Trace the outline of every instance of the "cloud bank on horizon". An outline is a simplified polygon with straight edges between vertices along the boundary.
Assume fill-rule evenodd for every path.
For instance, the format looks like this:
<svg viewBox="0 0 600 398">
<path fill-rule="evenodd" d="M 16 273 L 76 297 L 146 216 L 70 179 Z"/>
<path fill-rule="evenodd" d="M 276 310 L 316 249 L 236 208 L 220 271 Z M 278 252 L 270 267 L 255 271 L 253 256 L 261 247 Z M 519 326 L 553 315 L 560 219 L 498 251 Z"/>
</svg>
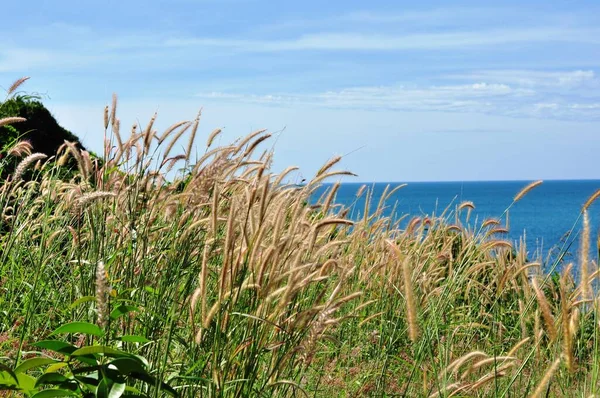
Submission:
<svg viewBox="0 0 600 398">
<path fill-rule="evenodd" d="M 459 2 L 450 7 L 445 2 L 345 1 L 288 3 L 248 0 L 107 1 L 82 7 L 78 2 L 67 0 L 54 4 L 40 1 L 25 14 L 15 2 L 2 7 L 9 17 L 0 28 L 0 82 L 6 85 L 22 75 L 33 76 L 26 89 L 49 94 L 48 104 L 62 122 L 96 151 L 102 147 L 101 111 L 113 91 L 121 96 L 121 117 L 144 123 L 156 109 L 165 126 L 180 118 L 191 118 L 203 106 L 203 128 L 224 127 L 231 138 L 257 128 L 286 129 L 278 137 L 276 165 L 298 164 L 308 175 L 333 154 L 348 154 L 343 165 L 358 173 L 361 181 L 466 180 L 556 178 L 600 178 L 594 159 L 600 151 L 600 23 L 600 5 L 593 1 L 569 2 L 507 1 L 484 7 L 480 2 Z"/>
</svg>

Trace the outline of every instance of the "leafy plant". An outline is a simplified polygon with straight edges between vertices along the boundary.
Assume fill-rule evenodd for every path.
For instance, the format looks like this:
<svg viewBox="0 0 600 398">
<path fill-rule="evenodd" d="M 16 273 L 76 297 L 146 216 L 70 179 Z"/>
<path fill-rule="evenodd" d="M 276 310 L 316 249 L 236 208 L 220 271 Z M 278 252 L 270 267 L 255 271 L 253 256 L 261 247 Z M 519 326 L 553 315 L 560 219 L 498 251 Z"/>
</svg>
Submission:
<svg viewBox="0 0 600 398">
<path fill-rule="evenodd" d="M 148 392 L 153 389 L 177 397 L 177 392 L 167 384 L 156 379 L 148 370 L 149 366 L 147 360 L 141 356 L 128 353 L 108 345 L 91 344 L 79 347 L 61 340 L 42 340 L 32 345 L 41 350 L 44 355 L 39 355 L 21 362 L 12 370 L 5 365 L 0 366 L 0 389 L 18 391 L 30 397 L 72 396 L 89 397 L 108 397 L 115 398 L 123 396 L 134 397 L 142 397 L 149 396 Z M 101 340 L 105 333 L 96 325 L 85 322 L 71 322 L 56 329 L 51 335 L 78 335 L 80 340 L 88 338 Z M 143 342 L 147 340 L 139 336 L 126 336 L 115 340 L 119 342 Z"/>
</svg>

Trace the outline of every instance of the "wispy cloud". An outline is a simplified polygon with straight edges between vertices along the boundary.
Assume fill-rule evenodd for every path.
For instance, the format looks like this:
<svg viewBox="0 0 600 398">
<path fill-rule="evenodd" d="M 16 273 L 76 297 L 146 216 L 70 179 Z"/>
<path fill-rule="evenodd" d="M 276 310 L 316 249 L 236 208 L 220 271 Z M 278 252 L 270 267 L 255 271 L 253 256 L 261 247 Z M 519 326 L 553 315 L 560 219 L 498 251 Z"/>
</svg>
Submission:
<svg viewBox="0 0 600 398">
<path fill-rule="evenodd" d="M 101 54 L 97 52 L 77 52 L 66 50 L 56 50 L 33 47 L 27 48 L 4 48 L 0 49 L 0 72 L 27 72 L 39 70 L 49 71 L 56 70 L 66 71 L 73 70 L 81 70 L 110 62 L 116 58 L 118 54 Z"/>
<path fill-rule="evenodd" d="M 584 117 L 588 119 L 600 119 L 600 106 L 592 99 L 581 97 L 564 97 L 550 96 L 547 92 L 535 90 L 540 86 L 520 85 L 491 82 L 416 87 L 414 86 L 383 86 L 357 87 L 311 94 L 265 94 L 261 95 L 237 93 L 209 92 L 198 93 L 199 98 L 215 101 L 254 103 L 288 107 L 298 105 L 308 105 L 320 107 L 350 109 L 417 111 L 461 112 L 490 114 L 519 117 L 570 119 Z M 580 76 L 576 71 L 570 74 L 566 71 L 561 75 L 552 75 L 558 83 L 572 84 L 572 80 L 561 80 L 560 76 Z M 530 72 L 530 76 L 539 76 L 534 72 Z"/>
<path fill-rule="evenodd" d="M 345 21 L 363 24 L 402 24 L 399 28 L 413 28 L 414 26 L 429 27 L 441 26 L 445 27 L 452 26 L 458 26 L 466 24 L 476 24 L 484 21 L 488 21 L 503 18 L 512 21 L 531 16 L 531 12 L 523 8 L 518 10 L 502 7 L 446 7 L 444 8 L 421 9 L 415 10 L 406 10 L 402 12 L 385 12 L 368 10 L 356 11 L 341 15 L 337 19 L 340 21 Z M 535 15 L 539 18 L 541 14 L 537 13 Z"/>
<path fill-rule="evenodd" d="M 490 70 L 486 71 L 479 71 L 462 74 L 447 75 L 446 78 L 466 80 L 478 80 L 494 82 L 499 82 L 526 87 L 571 89 L 584 87 L 588 89 L 600 88 L 600 80 L 593 70 L 555 71 L 510 70 Z"/>
<path fill-rule="evenodd" d="M 536 7 L 529 7 L 524 3 L 521 7 L 515 8 L 500 6 L 459 6 L 432 8 L 426 7 L 404 8 L 400 11 L 391 9 L 380 10 L 375 7 L 368 7 L 339 14 L 321 14 L 317 17 L 279 20 L 262 25 L 252 27 L 253 31 L 263 33 L 275 32 L 282 33 L 312 30 L 324 32 L 330 32 L 338 30 L 360 32 L 371 32 L 375 29 L 380 32 L 408 33 L 418 31 L 447 29 L 460 30 L 470 29 L 475 30 L 488 29 L 494 26 L 511 27 L 530 26 L 532 21 L 536 21 L 537 26 L 565 29 L 596 26 L 596 19 L 589 13 L 583 13 L 574 9 L 557 12 L 545 12 Z"/>
<path fill-rule="evenodd" d="M 16 71 L 23 68 L 56 67 L 72 67 L 96 62 L 100 65 L 119 57 L 125 63 L 137 58 L 155 58 L 174 64 L 179 58 L 184 62 L 198 61 L 215 56 L 244 57 L 249 55 L 262 56 L 297 57 L 299 53 L 330 57 L 343 56 L 361 57 L 368 51 L 370 56 L 402 56 L 406 52 L 454 54 L 461 51 L 472 56 L 479 52 L 491 57 L 500 49 L 506 52 L 521 51 L 528 46 L 534 47 L 556 45 L 564 47 L 573 45 L 596 46 L 600 43 L 600 28 L 591 23 L 546 23 L 557 16 L 542 14 L 535 18 L 537 25 L 515 24 L 514 19 L 520 14 L 514 10 L 481 7 L 425 10 L 408 10 L 404 12 L 352 11 L 325 19 L 318 17 L 296 24 L 292 21 L 282 20 L 282 26 L 288 24 L 289 31 L 279 35 L 265 34 L 258 26 L 243 33 L 238 30 L 215 32 L 171 27 L 158 30 L 149 29 L 141 24 L 107 30 L 100 25 L 72 24 L 54 21 L 48 24 L 23 27 L 18 36 L 10 35 L 0 29 L 0 71 Z M 473 80 L 491 82 L 502 80 L 511 83 L 539 79 L 551 80 L 554 76 L 529 76 L 512 70 L 513 76 L 499 76 L 492 73 L 470 76 Z M 512 24 L 499 24 L 497 14 L 511 17 Z M 564 78 L 583 79 L 588 78 L 583 74 Z"/>
<path fill-rule="evenodd" d="M 82 75 L 107 72 L 126 81 L 133 72 L 138 72 L 167 86 L 168 80 L 177 81 L 179 72 L 186 72 L 188 95 L 196 86 L 207 88 L 198 96 L 218 101 L 256 103 L 283 106 L 298 104 L 334 108 L 475 112 L 487 114 L 563 119 L 578 118 L 599 119 L 600 81 L 594 68 L 575 65 L 569 70 L 559 70 L 550 63 L 545 70 L 517 69 L 489 69 L 476 63 L 484 58 L 491 65 L 507 56 L 516 60 L 527 58 L 529 49 L 556 49 L 557 54 L 572 47 L 595 49 L 600 43 L 600 29 L 578 14 L 576 20 L 585 23 L 574 23 L 562 14 L 540 13 L 535 25 L 514 22 L 531 19 L 532 11 L 500 8 L 463 8 L 384 12 L 380 10 L 353 10 L 331 17 L 332 26 L 328 27 L 323 16 L 313 14 L 308 25 L 290 23 L 286 34 L 268 35 L 258 29 L 250 29 L 244 34 L 238 30 L 214 32 L 176 28 L 149 30 L 139 24 L 126 28 L 106 30 L 99 25 L 73 24 L 53 22 L 45 26 L 26 27 L 20 36 L 6 36 L 0 50 L 0 72 L 78 72 Z M 299 75 L 317 82 L 310 88 L 294 83 Z M 395 64 L 413 74 L 405 79 L 393 70 Z M 349 73 L 353 68 L 365 72 L 359 83 L 352 80 L 359 72 Z M 498 15 L 514 17 L 506 25 L 498 23 Z M 192 71 L 207 66 L 208 74 L 191 75 Z M 255 67 L 264 64 L 272 65 L 273 73 Z M 223 85 L 212 93 L 211 80 Z M 231 85 L 227 84 L 234 80 L 242 83 Z M 267 87 L 280 87 L 277 91 Z"/>
<path fill-rule="evenodd" d="M 541 27 L 543 28 L 513 29 L 501 29 L 478 31 L 450 32 L 398 35 L 385 35 L 346 33 L 319 33 L 302 35 L 296 38 L 287 40 L 260 40 L 226 39 L 199 37 L 187 37 L 167 39 L 162 44 L 173 47 L 222 47 L 234 49 L 243 52 L 271 52 L 321 50 L 332 51 L 392 51 L 454 49 L 480 47 L 521 43 L 534 43 L 547 42 L 600 44 L 600 29 L 557 29 Z"/>
</svg>

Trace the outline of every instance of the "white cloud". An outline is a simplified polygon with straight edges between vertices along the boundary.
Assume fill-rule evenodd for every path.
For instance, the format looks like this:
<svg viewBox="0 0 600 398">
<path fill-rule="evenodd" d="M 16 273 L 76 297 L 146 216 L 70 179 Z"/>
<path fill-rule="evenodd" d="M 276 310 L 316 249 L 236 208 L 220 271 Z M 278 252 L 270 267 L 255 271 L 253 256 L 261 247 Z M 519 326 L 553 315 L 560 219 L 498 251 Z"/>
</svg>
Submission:
<svg viewBox="0 0 600 398">
<path fill-rule="evenodd" d="M 114 59 L 117 55 L 85 52 L 78 52 L 66 50 L 56 50 L 30 47 L 28 48 L 0 48 L 0 72 L 10 72 L 29 73 L 33 70 L 50 70 L 54 69 L 69 70 L 74 70 L 97 65 L 107 62 Z"/>
<path fill-rule="evenodd" d="M 446 78 L 465 80 L 483 80 L 493 82 L 500 82 L 518 86 L 536 88 L 575 88 L 583 86 L 597 86 L 600 82 L 593 70 L 553 71 L 525 70 L 485 70 L 462 74 L 447 75 Z"/>
<path fill-rule="evenodd" d="M 511 96 L 522 96 L 528 93 L 523 90 L 514 90 L 507 85 L 478 83 L 469 85 L 435 86 L 422 88 L 414 87 L 392 86 L 359 87 L 311 94 L 285 94 L 249 95 L 237 93 L 223 93 L 219 92 L 199 93 L 199 97 L 219 100 L 266 104 L 282 106 L 289 106 L 297 104 L 320 106 L 335 108 L 386 109 L 409 110 L 462 110 L 469 111 L 487 109 L 491 108 L 490 99 Z"/>
<path fill-rule="evenodd" d="M 591 104 L 573 104 L 569 106 L 573 109 L 600 109 L 600 103 L 593 103 Z"/>
<path fill-rule="evenodd" d="M 558 81 L 559 85 L 564 86 L 572 86 L 595 80 L 595 73 L 589 70 L 587 71 L 579 70 L 569 73 L 564 73 L 558 76 Z"/>
<path fill-rule="evenodd" d="M 523 7 L 514 8 L 498 6 L 489 6 L 484 3 L 485 7 L 467 7 L 455 6 L 443 8 L 437 8 L 407 9 L 400 12 L 391 11 L 387 12 L 368 10 L 351 12 L 340 16 L 323 20 L 325 26 L 333 20 L 358 24 L 370 24 L 389 27 L 402 30 L 407 28 L 408 30 L 421 29 L 425 27 L 440 27 L 445 28 L 452 27 L 479 26 L 490 26 L 494 25 L 503 26 L 512 25 L 529 26 L 529 21 L 534 20 L 541 26 L 559 26 L 567 29 L 571 26 L 565 24 L 570 16 L 581 22 L 586 20 L 586 15 L 581 15 L 570 12 L 553 13 L 549 12 L 542 12 L 538 9 L 528 8 L 524 3 Z M 593 21 L 585 24 L 593 27 Z M 577 26 L 582 26 L 580 22 Z"/>
<path fill-rule="evenodd" d="M 227 103 L 248 103 L 284 107 L 307 106 L 343 109 L 414 111 L 470 112 L 520 117 L 567 119 L 578 117 L 595 120 L 600 119 L 600 108 L 597 103 L 575 102 L 570 98 L 554 97 L 550 102 L 547 94 L 528 87 L 514 87 L 507 84 L 479 82 L 480 83 L 436 86 L 413 87 L 401 86 L 377 86 L 355 87 L 338 90 L 305 94 L 277 93 L 259 95 L 255 94 L 212 92 L 199 93 L 197 97 Z M 586 99 L 579 97 L 579 102 Z"/>
<path fill-rule="evenodd" d="M 588 14 L 579 12 L 562 10 L 558 13 L 546 11 L 542 12 L 539 8 L 531 8 L 526 5 L 517 8 L 489 6 L 464 7 L 458 6 L 436 8 L 402 7 L 401 11 L 392 8 L 384 11 L 376 8 L 366 8 L 355 10 L 342 14 L 325 14 L 310 18 L 279 20 L 252 28 L 254 32 L 261 33 L 311 31 L 330 32 L 334 31 L 369 32 L 375 28 L 380 32 L 422 32 L 426 29 L 467 29 L 472 26 L 478 29 L 494 26 L 530 26 L 532 20 L 536 21 L 540 27 L 559 27 L 563 30 L 568 30 L 574 27 L 595 26 L 597 21 Z"/>
<path fill-rule="evenodd" d="M 535 111 L 552 110 L 557 110 L 559 107 L 560 106 L 556 103 L 537 103 L 533 105 L 533 107 Z"/>
<path fill-rule="evenodd" d="M 338 19 L 347 21 L 350 26 L 336 31 L 316 27 L 311 30 L 298 30 L 282 39 L 255 35 L 214 36 L 204 35 L 192 36 L 171 30 L 151 31 L 140 29 L 104 32 L 92 27 L 59 23 L 25 28 L 18 37 L 4 38 L 0 51 L 0 71 L 17 71 L 25 68 L 68 67 L 94 63 L 101 65 L 118 58 L 122 65 L 141 58 L 150 58 L 161 61 L 149 63 L 149 68 L 166 63 L 175 63 L 183 59 L 182 64 L 198 61 L 203 57 L 234 56 L 244 57 L 248 54 L 274 54 L 291 57 L 289 53 L 300 52 L 349 53 L 372 52 L 383 53 L 413 51 L 485 51 L 491 53 L 500 46 L 510 49 L 514 46 L 522 44 L 540 45 L 550 43 L 599 45 L 600 41 L 600 28 L 587 26 L 569 27 L 550 25 L 542 25 L 530 27 L 482 27 L 478 25 L 472 28 L 428 29 L 427 25 L 418 29 L 378 29 L 376 34 L 361 31 L 362 24 L 350 22 L 354 19 L 377 20 L 383 18 L 406 18 L 417 21 L 426 17 L 427 12 L 412 12 L 405 15 L 360 13 L 341 15 Z M 544 81 L 554 81 L 558 84 L 568 87 L 596 79 L 592 72 L 583 70 L 564 74 L 552 72 L 545 75 L 538 73 L 532 76 L 525 71 L 484 71 L 465 77 L 469 80 L 524 85 L 534 85 Z M 490 10 L 474 9 L 464 14 L 473 19 L 480 13 L 490 13 Z M 428 12 L 440 20 L 445 18 L 444 9 Z M 461 10 L 455 10 L 453 15 L 460 14 Z"/>
<path fill-rule="evenodd" d="M 169 47 L 224 47 L 246 52 L 269 52 L 292 51 L 324 50 L 331 51 L 395 51 L 449 49 L 468 48 L 519 43 L 562 42 L 572 42 L 594 44 L 600 44 L 600 29 L 561 29 L 540 27 L 524 29 L 503 29 L 472 31 L 413 34 L 398 35 L 386 34 L 334 33 L 321 33 L 305 34 L 293 39 L 283 40 L 263 40 L 229 39 L 202 37 L 185 37 L 166 39 L 163 44 Z"/>
<path fill-rule="evenodd" d="M 41 66 L 50 62 L 53 58 L 52 54 L 48 51 L 31 49 L 11 49 L 4 48 L 0 50 L 0 72 L 9 72 L 20 71 L 35 66 Z"/>
</svg>

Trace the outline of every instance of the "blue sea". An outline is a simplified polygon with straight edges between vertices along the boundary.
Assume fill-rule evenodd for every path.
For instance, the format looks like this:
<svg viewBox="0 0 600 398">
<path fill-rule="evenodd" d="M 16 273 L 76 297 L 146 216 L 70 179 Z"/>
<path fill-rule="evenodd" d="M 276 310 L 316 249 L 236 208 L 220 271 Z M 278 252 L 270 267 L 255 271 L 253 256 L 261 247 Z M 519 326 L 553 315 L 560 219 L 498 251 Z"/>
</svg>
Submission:
<svg viewBox="0 0 600 398">
<path fill-rule="evenodd" d="M 568 181 L 545 181 L 512 206 L 509 212 L 509 232 L 505 238 L 516 243 L 522 236 L 526 236 L 528 258 L 543 260 L 547 265 L 554 260 L 559 252 L 566 252 L 565 261 L 576 261 L 579 248 L 579 237 L 582 222 L 581 211 L 582 206 L 593 193 L 600 189 L 600 180 L 572 180 Z M 470 218 L 470 224 L 479 224 L 487 218 L 500 218 L 512 202 L 515 195 L 530 182 L 526 181 L 495 181 L 493 182 L 436 182 L 410 183 L 393 194 L 388 202 L 384 215 L 397 218 L 407 215 L 405 222 L 413 216 L 440 215 L 447 208 L 453 212 L 462 201 L 472 201 L 475 206 Z M 365 185 L 373 191 L 372 208 L 373 212 L 386 186 L 394 187 L 402 183 L 343 183 L 337 192 L 335 203 L 353 207 L 349 217 L 356 219 L 363 216 L 365 200 L 365 194 L 357 199 L 356 194 L 361 186 Z M 592 251 L 596 251 L 596 239 L 600 222 L 600 199 L 591 206 L 589 211 L 592 234 Z M 315 201 L 332 184 L 326 184 L 314 194 Z M 454 223 L 454 212 L 450 217 L 450 221 Z M 395 215 L 391 213 L 396 204 Z M 503 225 L 506 217 L 502 217 Z"/>
</svg>

